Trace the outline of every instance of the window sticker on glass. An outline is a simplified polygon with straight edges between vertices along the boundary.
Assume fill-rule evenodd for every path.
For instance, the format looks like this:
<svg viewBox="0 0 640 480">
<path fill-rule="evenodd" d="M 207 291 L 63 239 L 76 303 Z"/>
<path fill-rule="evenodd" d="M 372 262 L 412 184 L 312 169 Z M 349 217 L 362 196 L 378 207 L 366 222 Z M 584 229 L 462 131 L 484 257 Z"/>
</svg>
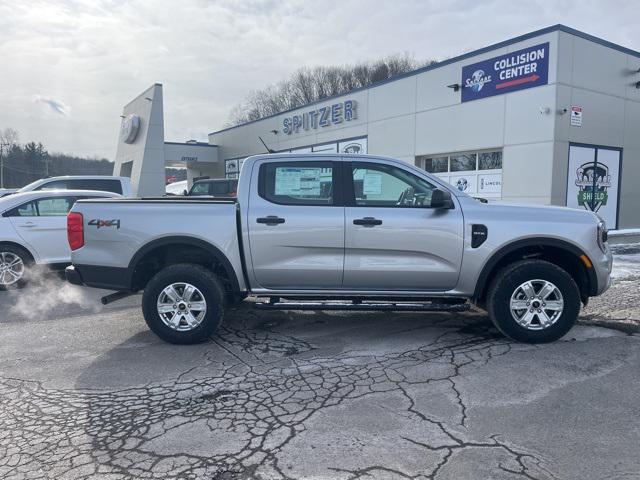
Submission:
<svg viewBox="0 0 640 480">
<path fill-rule="evenodd" d="M 275 195 L 304 196 L 320 196 L 321 172 L 321 168 L 287 168 L 284 167 L 276 169 L 275 184 Z"/>
<path fill-rule="evenodd" d="M 382 175 L 378 173 L 371 173 L 367 172 L 364 176 L 363 185 L 363 194 L 368 195 L 380 195 L 382 192 Z"/>
</svg>

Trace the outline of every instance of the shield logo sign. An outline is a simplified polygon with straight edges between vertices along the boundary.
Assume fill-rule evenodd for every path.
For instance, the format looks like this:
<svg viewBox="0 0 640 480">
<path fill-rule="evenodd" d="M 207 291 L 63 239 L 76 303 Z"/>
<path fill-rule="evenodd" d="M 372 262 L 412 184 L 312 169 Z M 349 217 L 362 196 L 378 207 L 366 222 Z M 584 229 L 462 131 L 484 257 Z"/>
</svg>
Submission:
<svg viewBox="0 0 640 480">
<path fill-rule="evenodd" d="M 570 144 L 569 149 L 569 164 L 568 169 L 566 205 L 570 207 L 589 210 L 596 213 L 607 222 L 607 228 L 612 229 L 617 228 L 619 183 L 621 175 L 622 149 L 613 147 L 605 147 L 580 144 Z"/>
<path fill-rule="evenodd" d="M 574 184 L 579 188 L 578 195 L 578 205 L 595 212 L 599 211 L 601 206 L 607 205 L 608 197 L 608 190 L 611 186 L 611 177 L 609 174 L 609 167 L 599 162 L 594 163 L 586 163 L 579 166 L 576 172 L 577 179 Z"/>
</svg>

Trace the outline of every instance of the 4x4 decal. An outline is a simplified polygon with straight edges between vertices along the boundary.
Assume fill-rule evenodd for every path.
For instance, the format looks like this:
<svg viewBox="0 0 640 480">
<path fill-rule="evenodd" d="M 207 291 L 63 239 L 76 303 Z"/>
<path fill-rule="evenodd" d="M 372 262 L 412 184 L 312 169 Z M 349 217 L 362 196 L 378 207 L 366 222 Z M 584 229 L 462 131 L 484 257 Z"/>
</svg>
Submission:
<svg viewBox="0 0 640 480">
<path fill-rule="evenodd" d="M 102 227 L 114 227 L 115 225 L 116 229 L 120 229 L 120 219 L 105 220 L 99 219 L 93 219 L 88 222 L 89 227 L 90 226 L 96 226 L 97 229 L 100 229 Z"/>
</svg>

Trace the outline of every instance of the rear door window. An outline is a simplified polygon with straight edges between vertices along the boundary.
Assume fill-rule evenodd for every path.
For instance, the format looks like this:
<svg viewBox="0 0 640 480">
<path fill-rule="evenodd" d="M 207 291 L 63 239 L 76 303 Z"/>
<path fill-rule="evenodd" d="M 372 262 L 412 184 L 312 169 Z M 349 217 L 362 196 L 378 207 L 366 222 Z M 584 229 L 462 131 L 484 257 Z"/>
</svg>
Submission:
<svg viewBox="0 0 640 480">
<path fill-rule="evenodd" d="M 113 193 L 122 194 L 122 186 L 120 181 L 116 179 L 74 179 L 69 181 L 70 188 L 81 190 L 91 190 L 113 192 Z"/>
<path fill-rule="evenodd" d="M 18 206 L 6 212 L 5 212 L 3 216 L 8 217 L 30 217 L 37 216 L 37 210 L 35 201 L 31 201 Z"/>
<path fill-rule="evenodd" d="M 334 178 L 336 171 L 332 162 L 304 162 L 268 163 L 260 167 L 260 196 L 273 203 L 288 205 L 329 206 L 334 205 Z"/>
<path fill-rule="evenodd" d="M 75 202 L 75 198 L 69 197 L 53 197 L 51 198 L 45 198 L 36 201 L 38 213 L 38 216 L 66 216 Z"/>
<path fill-rule="evenodd" d="M 50 197 L 28 202 L 13 208 L 4 214 L 5 217 L 25 217 L 48 216 L 66 216 L 77 199 L 74 197 Z"/>
<path fill-rule="evenodd" d="M 36 188 L 35 190 L 65 190 L 69 189 L 68 185 L 67 180 L 58 180 L 56 181 L 52 181 L 44 184 Z"/>
<path fill-rule="evenodd" d="M 210 191 L 212 195 L 228 195 L 235 191 L 234 186 L 234 182 L 237 183 L 237 181 L 229 180 L 224 180 L 226 181 L 213 182 L 209 185 L 211 186 Z"/>
</svg>

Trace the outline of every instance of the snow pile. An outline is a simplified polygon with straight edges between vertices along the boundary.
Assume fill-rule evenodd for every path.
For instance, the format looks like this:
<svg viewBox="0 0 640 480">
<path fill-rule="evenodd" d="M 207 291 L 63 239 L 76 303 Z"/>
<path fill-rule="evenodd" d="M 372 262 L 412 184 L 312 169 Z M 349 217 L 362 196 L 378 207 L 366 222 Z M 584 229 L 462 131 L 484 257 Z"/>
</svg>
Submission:
<svg viewBox="0 0 640 480">
<path fill-rule="evenodd" d="M 633 243 L 631 244 L 623 244 L 611 245 L 611 248 L 614 255 L 613 265 L 612 278 L 616 280 L 625 280 L 640 279 L 640 243 Z"/>
</svg>

